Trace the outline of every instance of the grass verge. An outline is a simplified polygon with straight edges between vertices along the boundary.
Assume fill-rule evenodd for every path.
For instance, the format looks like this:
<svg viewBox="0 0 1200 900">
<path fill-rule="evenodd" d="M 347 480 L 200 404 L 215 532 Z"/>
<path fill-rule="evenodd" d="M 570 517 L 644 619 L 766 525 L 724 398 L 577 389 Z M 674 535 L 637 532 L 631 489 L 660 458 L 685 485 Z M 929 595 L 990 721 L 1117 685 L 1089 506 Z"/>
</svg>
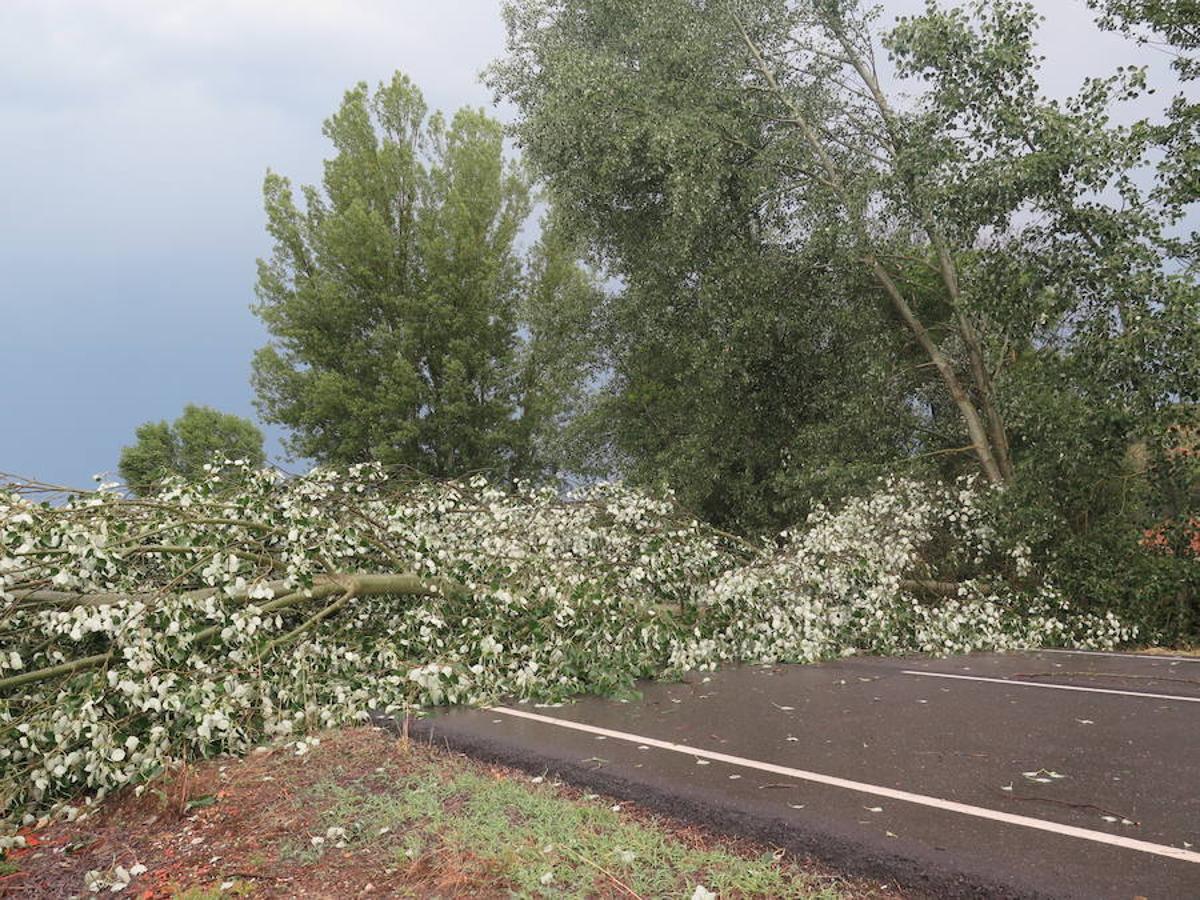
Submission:
<svg viewBox="0 0 1200 900">
<path fill-rule="evenodd" d="M 179 768 L 149 785 L 140 797 L 129 791 L 108 800 L 74 823 L 57 822 L 27 834 L 29 848 L 11 854 L 0 877 L 1 895 L 61 897 L 83 894 L 86 872 L 97 872 L 107 882 L 134 871 L 122 893 L 140 898 L 281 897 L 607 897 L 878 898 L 899 896 L 884 885 L 840 878 L 812 864 L 752 843 L 725 839 L 651 814 L 638 807 L 394 737 L 366 727 L 329 733 L 303 757 L 287 749 L 261 749 L 245 758 L 210 760 Z"/>
</svg>

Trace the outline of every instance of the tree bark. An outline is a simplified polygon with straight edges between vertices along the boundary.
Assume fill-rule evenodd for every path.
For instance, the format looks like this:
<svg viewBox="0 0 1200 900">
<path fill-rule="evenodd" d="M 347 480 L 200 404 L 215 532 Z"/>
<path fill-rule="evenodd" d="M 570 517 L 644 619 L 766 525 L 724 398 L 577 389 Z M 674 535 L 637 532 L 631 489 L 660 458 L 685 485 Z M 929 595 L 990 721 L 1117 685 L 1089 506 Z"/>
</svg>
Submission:
<svg viewBox="0 0 1200 900">
<path fill-rule="evenodd" d="M 868 261 L 877 280 L 883 285 L 893 304 L 939 372 L 953 401 L 958 408 L 983 471 L 992 483 L 1001 483 L 1005 478 L 993 452 L 987 431 L 975 406 L 961 382 L 952 363 L 930 338 L 926 329 L 916 316 L 885 267 L 875 257 L 869 256 Z"/>
</svg>

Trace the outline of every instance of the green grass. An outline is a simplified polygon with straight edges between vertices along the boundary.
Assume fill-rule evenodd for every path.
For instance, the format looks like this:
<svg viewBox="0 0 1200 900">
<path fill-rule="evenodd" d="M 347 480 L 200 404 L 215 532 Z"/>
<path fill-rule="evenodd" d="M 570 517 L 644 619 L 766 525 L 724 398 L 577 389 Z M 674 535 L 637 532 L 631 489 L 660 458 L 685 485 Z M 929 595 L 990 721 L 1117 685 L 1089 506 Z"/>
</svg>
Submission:
<svg viewBox="0 0 1200 900">
<path fill-rule="evenodd" d="M 468 857 L 481 863 L 498 880 L 512 885 L 517 896 L 563 898 L 593 896 L 599 891 L 620 894 L 619 882 L 644 897 L 690 897 L 698 884 L 723 896 L 787 898 L 839 898 L 838 891 L 767 853 L 750 859 L 726 850 L 692 846 L 670 830 L 611 810 L 603 798 L 573 800 L 551 784 L 536 784 L 527 779 L 496 778 L 473 768 L 415 761 L 401 773 L 383 769 L 366 778 L 348 783 L 325 782 L 314 787 L 307 800 L 328 807 L 321 827 L 346 829 L 317 847 L 288 846 L 283 852 L 307 861 L 342 840 L 349 849 L 372 844 L 392 855 L 398 868 L 423 858 Z"/>
</svg>

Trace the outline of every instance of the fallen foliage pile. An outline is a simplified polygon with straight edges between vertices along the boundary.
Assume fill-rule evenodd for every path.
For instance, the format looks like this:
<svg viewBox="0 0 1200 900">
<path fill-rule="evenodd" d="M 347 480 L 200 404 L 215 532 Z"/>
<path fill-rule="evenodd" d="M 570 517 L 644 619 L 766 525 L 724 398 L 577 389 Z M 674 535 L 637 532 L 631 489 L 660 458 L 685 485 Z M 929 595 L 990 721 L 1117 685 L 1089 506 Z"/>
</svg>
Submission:
<svg viewBox="0 0 1200 900">
<path fill-rule="evenodd" d="M 0 494 L 0 810 L 12 846 L 14 827 L 87 790 L 101 798 L 111 788 L 151 777 L 182 756 L 240 751 L 264 740 L 289 740 L 301 754 L 312 731 L 415 705 L 476 702 L 502 694 L 546 699 L 622 689 L 635 679 L 735 661 L 805 661 L 852 652 L 951 652 L 1056 643 L 1106 647 L 1134 638 L 1134 630 L 1112 617 L 1078 614 L 1029 571 L 1027 550 L 998 540 L 974 486 L 937 486 L 895 480 L 836 511 L 819 510 L 802 529 L 758 545 L 698 524 L 672 500 L 614 485 L 591 486 L 569 496 L 525 485 L 509 491 L 485 483 L 395 483 L 374 465 L 288 478 L 231 464 L 213 468 L 204 484 L 170 484 L 154 497 L 127 500 L 108 487 L 49 500 L 37 485 L 13 485 Z"/>
</svg>

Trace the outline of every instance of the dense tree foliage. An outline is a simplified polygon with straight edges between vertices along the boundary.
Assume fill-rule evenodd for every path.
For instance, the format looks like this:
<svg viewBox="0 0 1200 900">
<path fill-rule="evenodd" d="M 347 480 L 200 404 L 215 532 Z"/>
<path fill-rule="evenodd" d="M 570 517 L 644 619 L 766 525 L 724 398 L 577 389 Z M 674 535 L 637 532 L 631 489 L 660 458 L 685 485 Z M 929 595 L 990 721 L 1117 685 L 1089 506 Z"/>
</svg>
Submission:
<svg viewBox="0 0 1200 900">
<path fill-rule="evenodd" d="M 894 413 L 906 392 L 920 387 L 919 374 L 899 372 L 905 350 L 879 328 L 879 309 L 855 312 L 855 292 L 863 287 L 857 271 L 829 265 L 816 254 L 798 259 L 731 228 L 724 235 L 714 229 L 694 276 L 676 291 L 662 284 L 670 275 L 630 280 L 623 291 L 609 298 L 601 313 L 612 376 L 588 415 L 576 424 L 584 444 L 616 450 L 612 464 L 635 482 L 673 485 L 685 503 L 714 524 L 751 530 L 803 519 L 815 498 L 844 493 L 848 484 L 871 479 L 905 452 L 916 416 Z M 848 359 L 862 359 L 853 380 L 845 378 Z"/>
<path fill-rule="evenodd" d="M 1089 5 L 1101 12 L 1100 25 L 1122 32 L 1141 44 L 1154 46 L 1170 56 L 1172 68 L 1181 80 L 1180 89 L 1171 96 L 1163 120 L 1145 125 L 1152 141 L 1162 149 L 1163 157 L 1159 165 L 1157 193 L 1169 206 L 1179 209 L 1200 201 L 1200 100 L 1193 84 L 1200 76 L 1200 4 L 1195 0 L 1089 0 Z M 1195 270 L 1200 263 L 1200 235 L 1193 221 L 1191 229 L 1185 228 L 1172 248 L 1175 258 Z"/>
<path fill-rule="evenodd" d="M 438 476 L 485 470 L 499 475 L 534 474 L 546 466 L 547 433 L 567 406 L 588 363 L 571 344 L 590 315 L 594 286 L 568 255 L 573 246 L 549 232 L 525 258 L 517 246 L 531 207 L 530 188 L 518 165 L 504 159 L 501 126 L 480 110 L 462 109 L 447 123 L 440 114 L 429 115 L 419 89 L 399 73 L 372 93 L 363 83 L 350 90 L 323 130 L 337 153 L 326 163 L 322 188 L 304 187 L 299 205 L 287 178 L 269 173 L 264 186 L 268 228 L 275 242 L 273 256 L 259 264 L 257 311 L 274 338 L 254 359 L 254 380 L 263 416 L 290 429 L 289 447 L 301 457 L 350 464 L 373 459 Z"/>
<path fill-rule="evenodd" d="M 144 423 L 136 429 L 136 444 L 123 448 L 119 461 L 119 472 L 128 487 L 137 494 L 145 494 L 166 477 L 176 475 L 192 482 L 206 477 L 205 467 L 217 454 L 243 460 L 252 467 L 261 467 L 265 462 L 262 433 L 250 420 L 207 407 L 188 404 L 180 417 L 170 424 L 165 421 Z"/>
<path fill-rule="evenodd" d="M 681 447 L 670 447 L 680 486 L 748 483 L 785 491 L 784 514 L 811 503 L 804 486 L 853 487 L 857 479 L 820 479 L 838 460 L 932 468 L 947 476 L 973 470 L 1006 489 L 998 494 L 1044 566 L 1073 570 L 1081 600 L 1145 603 L 1183 628 L 1194 627 L 1195 572 L 1140 547 L 1147 526 L 1188 516 L 1196 503 L 1194 458 L 1172 451 L 1195 420 L 1200 391 L 1200 296 L 1194 271 L 1171 263 L 1181 250 L 1177 226 L 1188 202 L 1177 154 L 1161 154 L 1167 135 L 1157 124 L 1112 125 L 1113 109 L 1146 89 L 1140 70 L 1088 81 L 1068 103 L 1047 99 L 1039 89 L 1035 15 L 1028 3 L 1000 0 L 959 11 L 935 5 L 883 33 L 854 0 L 519 0 L 508 5 L 509 55 L 491 70 L 492 85 L 519 108 L 519 143 L 572 228 L 625 286 L 607 316 L 616 373 L 604 432 L 640 478 L 660 465 L 663 422 L 683 421 L 711 450 L 681 460 Z M 754 522 L 762 490 L 720 500 L 732 520 Z M 883 49 L 911 96 L 897 103 L 877 64 Z M 1160 180 L 1149 188 L 1137 172 L 1157 166 Z M 697 349 L 695 333 L 720 335 Z"/>
<path fill-rule="evenodd" d="M 467 482 L 400 481 L 375 464 L 284 478 L 276 472 L 224 464 L 221 482 L 170 482 L 148 500 L 128 501 L 104 485 L 98 490 L 50 498 L 34 484 L 0 488 L 0 613 L 9 635 L 0 652 L 0 852 L 17 840 L 11 833 L 24 814 L 71 802 L 83 788 L 102 791 L 145 778 L 175 758 L 243 750 L 267 738 L 289 743 L 302 754 L 312 730 L 427 705 L 487 702 L 501 695 L 557 700 L 578 693 L 629 690 L 636 678 L 736 662 L 808 661 L 852 653 L 945 652 L 1065 644 L 1107 648 L 1141 635 L 1136 625 L 1079 610 L 1048 584 L 1028 593 L 1009 586 L 1030 576 L 1029 549 L 999 537 L 983 491 L 966 480 L 950 487 L 900 479 L 874 482 L 869 495 L 834 510 L 819 509 L 807 524 L 772 541 L 750 542 L 714 530 L 684 512 L 672 496 L 600 484 L 563 496 L 553 487 L 505 490 L 476 477 Z"/>
</svg>

